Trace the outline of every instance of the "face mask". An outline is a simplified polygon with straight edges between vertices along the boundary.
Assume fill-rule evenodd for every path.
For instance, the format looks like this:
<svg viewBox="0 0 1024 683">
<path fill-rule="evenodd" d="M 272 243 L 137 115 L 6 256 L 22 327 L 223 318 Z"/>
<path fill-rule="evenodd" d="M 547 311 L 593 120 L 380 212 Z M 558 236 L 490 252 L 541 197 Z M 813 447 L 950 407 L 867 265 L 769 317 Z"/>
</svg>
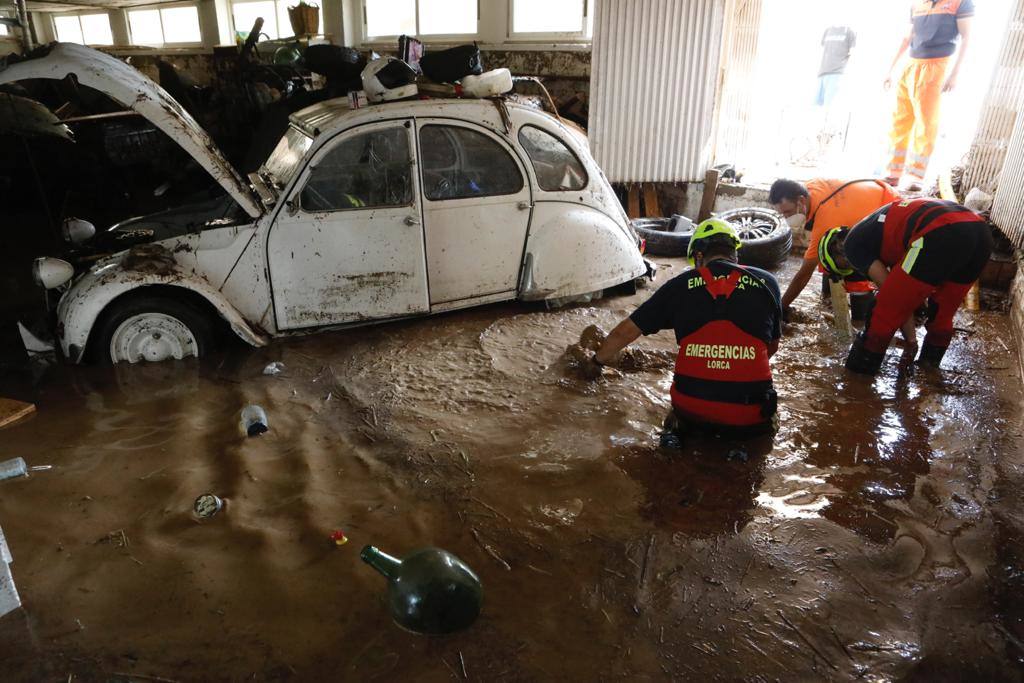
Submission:
<svg viewBox="0 0 1024 683">
<path fill-rule="evenodd" d="M 786 218 L 787 222 L 792 229 L 798 229 L 803 228 L 806 223 L 807 218 L 805 214 L 801 213 L 797 213 L 790 216 Z"/>
</svg>

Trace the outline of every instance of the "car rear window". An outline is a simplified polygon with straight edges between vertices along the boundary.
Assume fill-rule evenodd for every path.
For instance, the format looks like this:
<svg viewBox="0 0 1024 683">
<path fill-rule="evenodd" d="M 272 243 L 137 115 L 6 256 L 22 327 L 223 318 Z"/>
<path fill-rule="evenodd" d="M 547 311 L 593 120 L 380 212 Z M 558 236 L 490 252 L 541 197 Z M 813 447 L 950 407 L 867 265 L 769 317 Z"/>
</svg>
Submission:
<svg viewBox="0 0 1024 683">
<path fill-rule="evenodd" d="M 466 128 L 454 126 L 426 125 L 420 130 L 421 162 L 425 197 L 431 201 L 515 194 L 523 190 L 524 182 L 519 166 L 509 152 L 498 143 L 482 133 Z"/>
<path fill-rule="evenodd" d="M 525 126 L 520 129 L 518 137 L 520 143 L 526 151 L 534 168 L 540 188 L 545 191 L 573 191 L 582 189 L 587 186 L 588 178 L 586 171 L 578 158 L 567 145 L 553 135 L 534 126 Z"/>
</svg>

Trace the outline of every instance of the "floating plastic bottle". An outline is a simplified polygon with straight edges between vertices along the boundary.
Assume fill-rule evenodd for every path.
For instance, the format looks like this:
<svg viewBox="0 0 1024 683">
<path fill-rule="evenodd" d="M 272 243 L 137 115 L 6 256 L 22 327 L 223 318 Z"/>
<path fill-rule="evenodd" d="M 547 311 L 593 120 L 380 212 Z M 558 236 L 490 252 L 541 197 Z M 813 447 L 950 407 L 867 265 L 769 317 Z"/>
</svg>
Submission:
<svg viewBox="0 0 1024 683">
<path fill-rule="evenodd" d="M 257 405 L 248 405 L 242 410 L 240 424 L 241 429 L 250 437 L 257 436 L 266 432 L 269 430 L 267 415 L 263 408 Z"/>
<path fill-rule="evenodd" d="M 25 460 L 21 457 L 17 457 L 0 463 L 0 480 L 13 478 L 27 476 L 28 470 Z"/>
<path fill-rule="evenodd" d="M 393 619 L 399 626 L 414 632 L 434 635 L 449 634 L 466 628 L 472 624 L 481 612 L 482 588 L 477 575 L 461 560 L 447 551 L 435 548 L 427 548 L 414 551 L 400 560 L 387 554 L 372 546 L 364 546 L 360 558 L 388 579 L 388 603 Z"/>
<path fill-rule="evenodd" d="M 193 510 L 197 517 L 205 519 L 211 518 L 223 509 L 223 500 L 214 494 L 207 493 L 200 496 L 194 501 Z"/>
</svg>

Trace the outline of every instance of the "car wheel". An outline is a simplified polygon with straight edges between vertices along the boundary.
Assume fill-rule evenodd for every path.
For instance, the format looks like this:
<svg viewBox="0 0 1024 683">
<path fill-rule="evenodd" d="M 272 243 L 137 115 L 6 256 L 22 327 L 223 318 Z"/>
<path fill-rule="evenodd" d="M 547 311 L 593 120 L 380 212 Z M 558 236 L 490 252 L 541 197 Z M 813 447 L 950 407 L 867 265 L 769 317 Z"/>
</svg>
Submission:
<svg viewBox="0 0 1024 683">
<path fill-rule="evenodd" d="M 671 257 L 686 256 L 690 238 L 693 232 L 692 222 L 681 216 L 674 216 L 670 218 L 641 218 L 632 220 L 632 226 L 640 238 L 646 241 L 645 253 L 654 255 Z"/>
<path fill-rule="evenodd" d="M 93 360 L 102 364 L 148 362 L 204 356 L 212 350 L 216 337 L 214 324 L 209 315 L 189 302 L 162 297 L 140 296 L 113 305 L 102 317 L 96 328 L 94 340 L 90 342 L 90 353 Z"/>
<path fill-rule="evenodd" d="M 716 216 L 732 225 L 743 245 L 738 253 L 740 262 L 747 265 L 768 268 L 774 268 L 783 262 L 788 256 L 792 247 L 792 230 L 783 217 L 773 210 L 753 207 L 730 210 L 721 213 Z"/>
</svg>

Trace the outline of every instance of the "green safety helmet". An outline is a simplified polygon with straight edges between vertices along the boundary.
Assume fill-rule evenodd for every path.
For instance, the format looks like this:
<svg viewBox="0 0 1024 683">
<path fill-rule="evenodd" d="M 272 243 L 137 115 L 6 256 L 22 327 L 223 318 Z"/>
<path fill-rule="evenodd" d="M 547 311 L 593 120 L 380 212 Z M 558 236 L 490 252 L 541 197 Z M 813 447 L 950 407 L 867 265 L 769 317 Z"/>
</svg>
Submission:
<svg viewBox="0 0 1024 683">
<path fill-rule="evenodd" d="M 724 235 L 731 239 L 736 249 L 740 248 L 742 244 L 733 227 L 725 221 L 717 218 L 711 218 L 703 221 L 696 227 L 689 241 L 687 252 L 687 256 L 693 263 L 693 254 L 695 250 L 695 243 L 697 243 L 717 235 Z"/>
<path fill-rule="evenodd" d="M 836 264 L 835 256 L 838 240 L 850 232 L 848 227 L 841 227 L 828 230 L 822 237 L 818 244 L 818 258 L 821 265 L 827 273 L 834 278 L 844 278 L 850 275 L 855 271 L 851 268 L 841 268 Z"/>
</svg>

